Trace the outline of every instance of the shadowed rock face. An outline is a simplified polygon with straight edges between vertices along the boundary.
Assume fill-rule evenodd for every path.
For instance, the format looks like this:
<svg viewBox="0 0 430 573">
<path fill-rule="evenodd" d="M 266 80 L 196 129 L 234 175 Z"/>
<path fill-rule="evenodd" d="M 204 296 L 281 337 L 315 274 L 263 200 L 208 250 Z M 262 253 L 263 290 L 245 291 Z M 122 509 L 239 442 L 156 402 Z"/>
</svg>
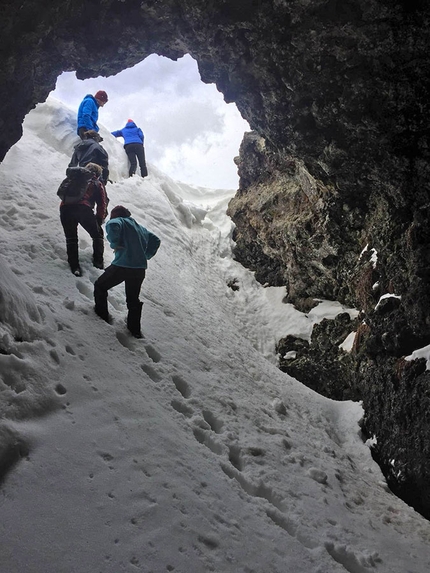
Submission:
<svg viewBox="0 0 430 573">
<path fill-rule="evenodd" d="M 363 430 L 379 439 L 375 452 L 393 489 L 424 514 L 430 517 L 430 427 L 430 380 L 422 361 L 405 362 L 403 357 L 430 342 L 430 256 L 429 81 L 430 13 L 425 0 L 105 0 L 99 3 L 71 0 L 54 4 L 45 0 L 3 1 L 0 10 L 2 22 L 0 76 L 0 160 L 20 136 L 23 117 L 38 102 L 44 101 L 62 71 L 76 70 L 79 78 L 114 74 L 154 53 L 175 59 L 189 52 L 198 62 L 202 81 L 215 83 L 228 102 L 234 101 L 253 130 L 243 141 L 238 161 L 240 188 L 228 209 L 236 225 L 236 258 L 253 270 L 260 282 L 286 286 L 288 300 L 305 309 L 312 298 L 334 298 L 362 310 L 360 326 L 350 324 L 357 333 L 353 351 L 346 358 L 338 346 L 339 334 L 347 330 L 344 317 L 339 324 L 317 328 L 310 349 L 297 343 L 297 360 L 281 362 L 281 367 L 306 382 L 320 372 L 321 384 L 314 387 L 329 396 L 361 398 L 366 409 Z M 389 292 L 401 297 L 397 303 L 375 306 L 380 296 Z M 292 341 L 279 342 L 280 351 L 292 345 Z"/>
</svg>

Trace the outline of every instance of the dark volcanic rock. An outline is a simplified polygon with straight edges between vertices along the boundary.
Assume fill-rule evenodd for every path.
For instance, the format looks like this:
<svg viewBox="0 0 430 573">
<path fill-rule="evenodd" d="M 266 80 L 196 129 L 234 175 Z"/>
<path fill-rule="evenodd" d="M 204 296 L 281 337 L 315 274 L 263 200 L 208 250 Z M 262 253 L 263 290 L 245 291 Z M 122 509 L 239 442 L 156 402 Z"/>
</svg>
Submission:
<svg viewBox="0 0 430 573">
<path fill-rule="evenodd" d="M 337 352 L 338 322 L 316 328 L 307 360 L 295 373 L 309 383 L 314 374 L 323 373 L 319 386 L 327 394 L 361 396 L 366 409 L 365 430 L 377 436 L 377 454 L 393 488 L 426 515 L 430 515 L 430 472 L 427 376 L 420 363 L 402 363 L 402 357 L 430 341 L 430 216 L 429 161 L 430 5 L 422 0 L 273 0 L 242 2 L 235 0 L 106 0 L 102 2 L 27 0 L 18 4 L 5 0 L 0 10 L 2 20 L 0 76 L 0 160 L 20 136 L 22 119 L 37 102 L 44 101 L 61 71 L 76 70 L 79 78 L 114 74 L 154 52 L 174 59 L 188 53 L 197 59 L 202 80 L 215 83 L 228 102 L 234 101 L 253 131 L 243 141 L 239 160 L 240 190 L 228 209 L 235 223 L 236 257 L 255 272 L 260 282 L 286 286 L 289 299 L 302 309 L 314 298 L 338 299 L 363 311 L 365 323 L 358 328 L 355 350 L 347 360 Z M 375 308 L 380 296 L 388 293 L 402 297 L 400 304 L 391 299 Z M 391 459 L 402 465 L 392 471 Z M 406 492 L 415 490 L 413 499 Z"/>
<path fill-rule="evenodd" d="M 351 355 L 340 347 L 350 333 L 358 329 L 358 320 L 353 321 L 347 313 L 339 314 L 334 320 L 324 319 L 321 323 L 316 325 L 313 330 L 311 345 L 306 341 L 290 336 L 280 340 L 277 346 L 277 351 L 280 356 L 279 364 L 281 369 L 302 382 L 314 390 L 330 398 L 338 400 L 358 400 L 362 398 L 360 388 L 357 388 L 354 373 L 354 360 Z"/>
</svg>

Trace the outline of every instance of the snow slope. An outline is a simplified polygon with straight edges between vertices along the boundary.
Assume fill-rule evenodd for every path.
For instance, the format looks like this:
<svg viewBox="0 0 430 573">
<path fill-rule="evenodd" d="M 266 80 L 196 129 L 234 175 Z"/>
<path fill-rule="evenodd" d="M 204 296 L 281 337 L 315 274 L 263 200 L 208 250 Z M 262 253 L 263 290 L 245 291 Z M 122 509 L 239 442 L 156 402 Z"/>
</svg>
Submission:
<svg viewBox="0 0 430 573">
<path fill-rule="evenodd" d="M 24 137 L 11 149 L 0 168 L 2 190 L 0 208 L 0 455 L 3 478 L 0 500 L 0 571 L 6 573 L 158 573 L 169 571 L 179 573 L 425 573 L 430 570 L 430 523 L 390 493 L 359 432 L 360 404 L 349 402 L 339 403 L 323 398 L 277 369 L 274 348 L 276 339 L 289 333 L 309 338 L 313 323 L 345 309 L 334 303 L 323 303 L 307 316 L 282 303 L 283 289 L 265 288 L 231 258 L 231 223 L 223 213 L 232 192 L 201 189 L 173 181 L 149 165 L 150 177 L 126 179 L 127 165 L 122 145 L 101 128 L 111 163 L 110 206 L 121 203 L 130 209 L 134 217 L 161 238 L 160 252 L 152 259 L 142 288 L 144 340 L 130 338 L 124 324 L 126 309 L 122 285 L 112 290 L 109 296 L 114 323 L 109 326 L 93 314 L 92 285 L 101 272 L 91 266 L 91 238 L 80 229 L 82 278 L 73 277 L 68 268 L 56 194 L 75 142 L 74 112 L 52 98 L 31 112 L 24 123 Z M 106 243 L 106 262 L 113 256 Z M 235 280 L 239 291 L 226 286 Z"/>
</svg>

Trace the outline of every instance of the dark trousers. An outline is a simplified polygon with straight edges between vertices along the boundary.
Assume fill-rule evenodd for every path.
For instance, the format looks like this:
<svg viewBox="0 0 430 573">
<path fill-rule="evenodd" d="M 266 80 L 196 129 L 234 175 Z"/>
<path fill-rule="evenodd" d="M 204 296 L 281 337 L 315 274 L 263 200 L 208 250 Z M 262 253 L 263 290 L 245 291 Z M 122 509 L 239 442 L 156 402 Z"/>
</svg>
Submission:
<svg viewBox="0 0 430 573">
<path fill-rule="evenodd" d="M 71 205 L 64 205 L 60 207 L 60 219 L 65 235 L 68 260 L 70 266 L 73 272 L 79 265 L 78 244 L 78 225 L 80 224 L 89 234 L 93 240 L 93 256 L 94 260 L 99 262 L 103 260 L 104 245 L 103 238 L 103 231 L 97 220 L 93 211 L 89 206 L 82 204 L 73 204 Z"/>
<path fill-rule="evenodd" d="M 99 238 L 103 238 L 103 230 L 99 225 L 93 211 L 89 206 L 82 204 L 73 204 L 71 205 L 63 205 L 60 209 L 60 218 L 64 231 L 66 239 L 74 239 L 78 240 L 78 225 L 80 224 L 89 234 L 94 239 Z"/>
<path fill-rule="evenodd" d="M 138 143 L 125 144 L 124 148 L 128 157 L 130 163 L 129 172 L 129 176 L 133 175 L 136 171 L 137 167 L 137 160 L 139 163 L 142 178 L 148 175 L 146 164 L 144 146 Z"/>
<path fill-rule="evenodd" d="M 95 312 L 106 321 L 110 320 L 107 301 L 109 290 L 123 282 L 125 282 L 126 301 L 128 310 L 127 322 L 127 326 L 132 334 L 139 337 L 141 336 L 140 327 L 141 316 L 143 303 L 139 300 L 139 296 L 142 284 L 145 277 L 145 269 L 141 268 L 127 268 L 114 265 L 110 265 L 100 277 L 95 281 L 94 286 Z"/>
</svg>

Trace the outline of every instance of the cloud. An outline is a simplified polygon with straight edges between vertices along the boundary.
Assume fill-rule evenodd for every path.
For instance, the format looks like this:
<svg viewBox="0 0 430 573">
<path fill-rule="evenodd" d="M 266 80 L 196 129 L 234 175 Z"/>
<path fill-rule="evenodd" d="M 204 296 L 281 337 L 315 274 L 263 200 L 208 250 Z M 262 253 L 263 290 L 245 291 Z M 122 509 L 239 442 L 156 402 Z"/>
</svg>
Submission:
<svg viewBox="0 0 430 573">
<path fill-rule="evenodd" d="M 188 55 L 176 61 L 153 54 L 132 68 L 127 69 L 116 75 L 106 78 L 101 77 L 82 81 L 76 79 L 74 72 L 63 73 L 59 78 L 53 95 L 76 109 L 85 95 L 103 89 L 108 93 L 109 101 L 100 111 L 99 122 L 112 131 L 123 127 L 129 117 L 145 132 L 145 149 L 148 162 L 153 164 L 172 177 L 188 183 L 217 188 L 238 188 L 237 170 L 233 162 L 244 133 L 249 127 L 239 114 L 235 104 L 226 104 L 214 85 L 208 85 L 201 82 L 196 61 Z"/>
</svg>

